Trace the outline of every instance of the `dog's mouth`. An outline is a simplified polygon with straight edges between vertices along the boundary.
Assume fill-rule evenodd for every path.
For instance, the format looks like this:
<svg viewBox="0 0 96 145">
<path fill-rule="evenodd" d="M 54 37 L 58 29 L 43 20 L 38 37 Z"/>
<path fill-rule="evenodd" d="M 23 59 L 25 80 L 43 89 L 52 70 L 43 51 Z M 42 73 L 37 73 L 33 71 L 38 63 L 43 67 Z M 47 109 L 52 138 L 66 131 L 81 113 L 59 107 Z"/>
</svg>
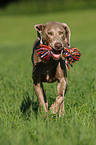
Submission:
<svg viewBox="0 0 96 145">
<path fill-rule="evenodd" d="M 50 46 L 52 45 L 45 43 L 47 44 L 43 43 L 45 44 L 39 44 L 41 45 L 37 48 L 41 48 L 41 49 L 40 53 L 38 50 L 39 57 L 41 54 L 41 58 L 45 58 L 48 59 L 46 58 L 53 56 L 51 57 L 55 60 L 59 60 L 61 56 L 61 54 L 62 48 L 57 48 L 57 49 Z M 42 50 L 42 48 L 43 48 L 43 49 Z M 44 52 L 43 53 L 43 51 L 44 51 Z"/>
<path fill-rule="evenodd" d="M 60 59 L 61 51 L 61 49 L 56 49 L 52 48 L 52 53 L 51 51 L 53 59 L 58 60 Z"/>
<path fill-rule="evenodd" d="M 60 48 L 56 49 L 52 48 L 52 52 L 56 54 L 60 54 L 62 49 L 61 48 L 59 49 Z"/>
</svg>

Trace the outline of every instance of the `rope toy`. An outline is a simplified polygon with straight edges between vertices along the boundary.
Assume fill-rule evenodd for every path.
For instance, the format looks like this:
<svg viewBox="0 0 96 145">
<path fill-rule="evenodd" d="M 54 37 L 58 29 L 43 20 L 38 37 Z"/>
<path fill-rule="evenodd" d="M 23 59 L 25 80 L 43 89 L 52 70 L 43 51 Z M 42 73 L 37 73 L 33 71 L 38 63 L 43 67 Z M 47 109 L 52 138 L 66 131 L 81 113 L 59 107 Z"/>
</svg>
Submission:
<svg viewBox="0 0 96 145">
<path fill-rule="evenodd" d="M 41 45 L 37 46 L 37 52 L 38 56 L 42 59 L 41 60 L 45 61 L 49 61 L 51 58 L 51 57 L 55 60 L 59 60 L 61 56 L 62 55 L 66 60 L 66 65 L 69 70 L 70 70 L 69 64 L 72 68 L 72 63 L 75 63 L 75 61 L 79 61 L 80 59 L 81 54 L 77 48 L 72 48 L 74 47 L 70 48 L 65 47 L 60 50 L 55 51 L 48 45 L 49 46 L 45 45 L 39 44 Z"/>
<path fill-rule="evenodd" d="M 72 66 L 72 63 L 75 63 L 75 61 L 79 61 L 80 60 L 81 53 L 79 51 L 78 49 L 73 47 L 72 48 L 66 48 L 65 46 L 62 53 L 62 56 L 65 57 L 67 60 L 66 64 L 69 70 L 70 70 L 69 65 L 72 67 L 74 67 Z M 70 64 L 68 65 L 68 64 Z"/>
</svg>

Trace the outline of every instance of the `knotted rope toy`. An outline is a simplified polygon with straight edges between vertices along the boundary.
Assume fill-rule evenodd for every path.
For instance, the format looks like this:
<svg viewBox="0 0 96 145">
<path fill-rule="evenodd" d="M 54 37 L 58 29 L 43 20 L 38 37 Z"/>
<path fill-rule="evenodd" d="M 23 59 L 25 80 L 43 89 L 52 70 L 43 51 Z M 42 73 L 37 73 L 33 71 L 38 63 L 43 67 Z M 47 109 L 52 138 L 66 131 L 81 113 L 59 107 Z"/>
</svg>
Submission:
<svg viewBox="0 0 96 145">
<path fill-rule="evenodd" d="M 65 47 L 60 50 L 54 51 L 54 49 L 53 49 L 48 45 L 49 46 L 45 45 L 39 44 L 41 45 L 37 46 L 37 52 L 38 56 L 42 59 L 41 60 L 45 61 L 49 61 L 51 58 L 51 57 L 55 60 L 59 60 L 61 56 L 61 55 L 65 58 L 66 62 L 66 65 L 69 70 L 70 70 L 69 65 L 72 67 L 72 63 L 75 63 L 75 61 L 79 61 L 80 59 L 81 54 L 78 49 L 73 47 L 71 48 L 69 48 Z"/>
</svg>

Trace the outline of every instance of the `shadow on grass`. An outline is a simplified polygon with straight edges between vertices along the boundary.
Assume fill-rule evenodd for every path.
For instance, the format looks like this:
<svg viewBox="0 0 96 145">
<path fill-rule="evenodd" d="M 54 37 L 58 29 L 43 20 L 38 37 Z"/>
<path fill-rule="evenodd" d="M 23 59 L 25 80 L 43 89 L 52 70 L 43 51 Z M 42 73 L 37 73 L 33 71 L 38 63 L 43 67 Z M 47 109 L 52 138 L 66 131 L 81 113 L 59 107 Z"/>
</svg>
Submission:
<svg viewBox="0 0 96 145">
<path fill-rule="evenodd" d="M 31 100 L 28 92 L 26 92 L 23 96 L 23 101 L 22 101 L 20 109 L 23 115 L 27 117 L 27 118 L 30 117 L 30 116 L 32 112 L 32 110 L 37 118 L 38 109 L 39 105 L 38 101 Z"/>
<path fill-rule="evenodd" d="M 25 93 L 24 93 L 22 102 L 20 108 L 20 110 L 24 116 L 24 118 L 28 119 L 31 115 L 33 111 L 36 118 L 37 118 L 39 103 L 37 98 L 37 101 L 32 100 L 28 92 L 27 92 Z M 51 96 L 48 100 L 49 104 L 48 102 L 48 107 L 49 109 L 51 105 L 55 100 L 55 98 L 51 98 Z"/>
</svg>

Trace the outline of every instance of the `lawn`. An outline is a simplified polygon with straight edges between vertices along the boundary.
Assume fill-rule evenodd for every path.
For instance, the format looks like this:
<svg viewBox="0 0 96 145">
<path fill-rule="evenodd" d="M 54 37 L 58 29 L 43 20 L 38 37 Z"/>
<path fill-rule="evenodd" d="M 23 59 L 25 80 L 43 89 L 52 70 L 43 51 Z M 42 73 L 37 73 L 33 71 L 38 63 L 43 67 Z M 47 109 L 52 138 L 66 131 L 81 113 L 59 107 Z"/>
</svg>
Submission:
<svg viewBox="0 0 96 145">
<path fill-rule="evenodd" d="M 0 19 L 0 145 L 54 145 L 92 145 L 96 145 L 96 10 L 87 10 L 85 11 L 80 11 L 60 12 L 40 15 L 20 16 L 1 16 Z M 78 48 L 82 54 L 80 61 L 75 63 L 73 68 L 68 72 L 68 89 L 65 98 L 65 110 L 66 112 L 64 117 L 59 118 L 58 115 L 56 117 L 52 117 L 49 113 L 46 119 L 44 119 L 39 107 L 37 98 L 34 92 L 32 81 L 32 65 L 31 60 L 32 46 L 36 37 L 37 33 L 34 29 L 34 25 L 40 23 L 45 23 L 49 21 L 58 21 L 67 23 L 71 30 L 71 46 L 74 46 Z M 56 86 L 57 82 L 52 84 L 44 84 L 45 89 L 48 97 L 49 103 L 55 98 L 57 94 Z"/>
</svg>

